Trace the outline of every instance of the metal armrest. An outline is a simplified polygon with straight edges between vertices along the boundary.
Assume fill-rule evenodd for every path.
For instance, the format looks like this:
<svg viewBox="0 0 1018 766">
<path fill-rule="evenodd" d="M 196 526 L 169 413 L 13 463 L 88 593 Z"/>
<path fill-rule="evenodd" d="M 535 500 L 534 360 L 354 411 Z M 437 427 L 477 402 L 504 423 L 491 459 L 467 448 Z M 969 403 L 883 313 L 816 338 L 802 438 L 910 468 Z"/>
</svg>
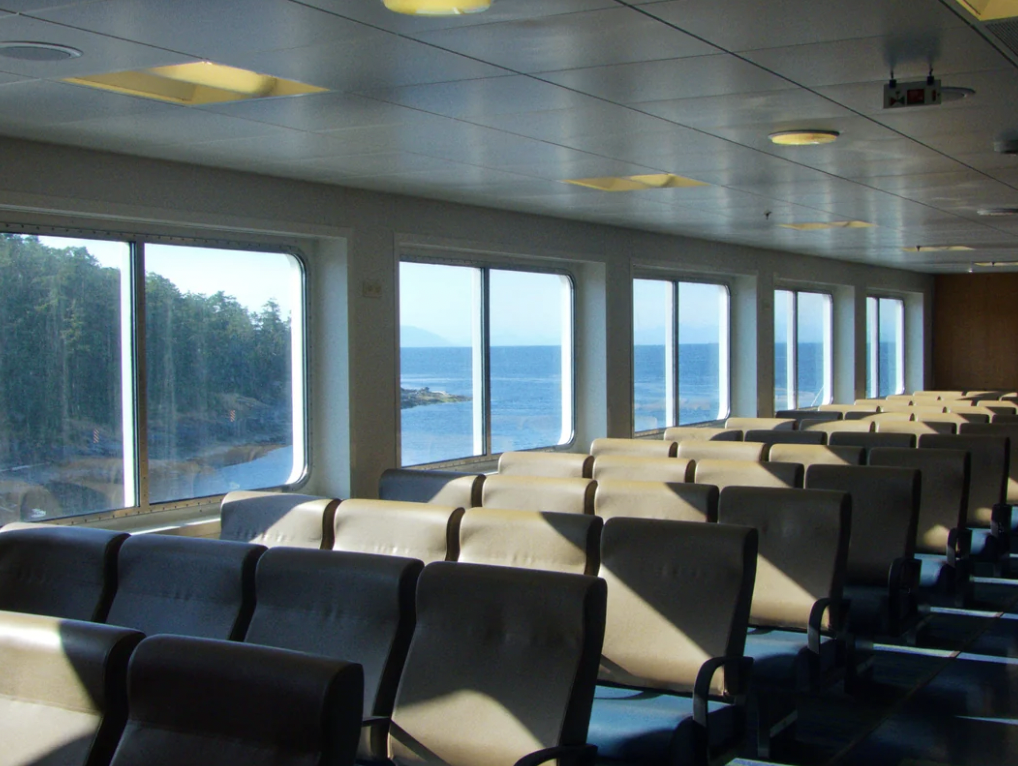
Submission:
<svg viewBox="0 0 1018 766">
<path fill-rule="evenodd" d="M 822 623 L 824 615 L 832 605 L 831 599 L 824 597 L 815 601 L 811 609 L 808 620 L 807 635 L 807 646 L 810 652 L 818 656 L 820 652 L 820 641 L 822 633 Z M 837 619 L 838 615 L 832 611 L 832 618 Z"/>
<path fill-rule="evenodd" d="M 561 759 L 572 766 L 592 766 L 596 757 L 597 749 L 595 745 L 586 744 L 582 745 L 566 745 L 554 746 L 530 753 L 517 761 L 515 766 L 535 766 L 553 759 Z"/>
<path fill-rule="evenodd" d="M 964 560 L 970 557 L 972 536 L 971 529 L 966 528 L 952 528 L 949 532 L 946 548 L 946 561 L 948 566 L 953 567 L 957 565 L 958 560 Z"/>
<path fill-rule="evenodd" d="M 693 720 L 706 730 L 707 724 L 708 703 L 712 679 L 718 669 L 724 667 L 727 673 L 726 678 L 728 695 L 737 703 L 744 698 L 747 690 L 753 659 L 748 657 L 714 657 L 705 661 L 698 671 L 693 690 Z"/>
<path fill-rule="evenodd" d="M 1012 520 L 1012 509 L 1011 505 L 1004 503 L 993 504 L 991 515 L 991 534 L 998 539 L 1001 544 L 1001 550 L 1006 553 L 1009 549 L 1009 542 Z"/>
</svg>

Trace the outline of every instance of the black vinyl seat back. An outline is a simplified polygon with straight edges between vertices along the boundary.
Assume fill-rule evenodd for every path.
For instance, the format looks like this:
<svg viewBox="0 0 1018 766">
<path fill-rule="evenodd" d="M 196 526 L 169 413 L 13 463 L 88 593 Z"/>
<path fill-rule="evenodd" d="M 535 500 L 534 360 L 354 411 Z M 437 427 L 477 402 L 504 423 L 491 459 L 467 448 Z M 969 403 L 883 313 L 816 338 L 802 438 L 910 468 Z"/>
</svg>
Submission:
<svg viewBox="0 0 1018 766">
<path fill-rule="evenodd" d="M 232 491 L 224 497 L 221 506 L 221 526 L 220 539 L 260 544 L 268 547 L 286 546 L 329 550 L 332 546 L 333 519 L 340 500 L 336 499 L 289 493 L 244 491 Z"/>
</svg>

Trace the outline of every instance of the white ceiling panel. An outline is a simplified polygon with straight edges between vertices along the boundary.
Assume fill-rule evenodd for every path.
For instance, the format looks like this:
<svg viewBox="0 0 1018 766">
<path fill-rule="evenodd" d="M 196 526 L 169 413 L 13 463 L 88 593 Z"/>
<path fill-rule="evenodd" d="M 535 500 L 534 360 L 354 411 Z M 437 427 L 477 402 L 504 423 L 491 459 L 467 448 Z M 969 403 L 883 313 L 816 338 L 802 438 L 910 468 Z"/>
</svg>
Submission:
<svg viewBox="0 0 1018 766">
<path fill-rule="evenodd" d="M 0 133 L 8 125 L 22 125 L 39 126 L 138 114 L 165 113 L 174 108 L 164 103 L 97 90 L 81 86 L 43 80 L 29 80 L 0 87 Z"/>
</svg>

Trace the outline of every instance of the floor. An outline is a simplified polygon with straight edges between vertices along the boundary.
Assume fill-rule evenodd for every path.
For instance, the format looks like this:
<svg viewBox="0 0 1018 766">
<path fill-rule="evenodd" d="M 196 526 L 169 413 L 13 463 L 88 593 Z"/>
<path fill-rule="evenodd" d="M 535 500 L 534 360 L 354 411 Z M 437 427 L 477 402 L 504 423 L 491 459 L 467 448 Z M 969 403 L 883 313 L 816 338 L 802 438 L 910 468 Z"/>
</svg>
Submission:
<svg viewBox="0 0 1018 766">
<path fill-rule="evenodd" d="M 1018 580 L 978 579 L 971 609 L 935 609 L 916 647 L 877 645 L 873 677 L 854 695 L 846 695 L 841 687 L 809 700 L 801 709 L 795 741 L 776 750 L 770 762 L 808 766 L 990 766 L 1018 762 Z M 761 762 L 742 758 L 734 763 L 747 766 Z"/>
</svg>

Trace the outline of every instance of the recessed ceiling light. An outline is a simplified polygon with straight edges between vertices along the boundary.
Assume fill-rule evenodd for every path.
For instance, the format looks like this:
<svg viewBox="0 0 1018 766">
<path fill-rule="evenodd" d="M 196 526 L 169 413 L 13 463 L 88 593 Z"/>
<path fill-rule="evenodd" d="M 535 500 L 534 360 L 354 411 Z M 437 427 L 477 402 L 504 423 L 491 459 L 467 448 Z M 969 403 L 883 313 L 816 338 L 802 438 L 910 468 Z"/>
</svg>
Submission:
<svg viewBox="0 0 1018 766">
<path fill-rule="evenodd" d="M 996 207 L 992 208 L 984 208 L 977 211 L 979 216 L 1001 217 L 1014 216 L 1018 216 L 1018 207 Z"/>
<path fill-rule="evenodd" d="M 670 174 L 652 174 L 648 175 L 637 175 L 625 177 L 607 177 L 576 179 L 565 179 L 563 182 L 609 192 L 641 191 L 651 189 L 674 188 L 683 188 L 705 186 L 709 184 L 692 179 Z"/>
<path fill-rule="evenodd" d="M 442 16 L 457 15 L 482 12 L 490 8 L 491 0 L 384 0 L 384 4 L 389 10 L 399 13 L 411 15 Z"/>
<path fill-rule="evenodd" d="M 68 46 L 50 43 L 27 41 L 0 41 L 0 56 L 11 59 L 26 61 L 48 62 L 61 61 L 82 56 L 82 51 Z"/>
<path fill-rule="evenodd" d="M 867 222 L 853 220 L 851 221 L 816 222 L 793 224 L 779 224 L 779 226 L 801 231 L 811 231 L 837 229 L 847 229 L 870 228 L 875 225 Z"/>
<path fill-rule="evenodd" d="M 121 93 L 184 105 L 195 105 L 226 102 L 249 99 L 299 95 L 323 92 L 327 89 L 233 67 L 206 62 L 195 63 L 64 79 L 69 83 L 83 85 Z"/>
<path fill-rule="evenodd" d="M 769 135 L 769 139 L 775 144 L 785 146 L 799 146 L 827 144 L 836 141 L 840 134 L 838 131 L 826 130 L 789 130 L 776 132 Z"/>
<path fill-rule="evenodd" d="M 957 0 L 958 3 L 978 19 L 984 21 L 1009 18 L 1018 16 L 1018 0 Z"/>
<path fill-rule="evenodd" d="M 976 262 L 972 265 L 982 267 L 1011 267 L 1018 266 L 1018 261 L 988 261 L 986 262 Z"/>
<path fill-rule="evenodd" d="M 958 251 L 971 251 L 975 248 L 969 246 L 957 245 L 942 245 L 930 246 L 925 246 L 903 247 L 902 250 L 906 252 L 935 252 Z"/>
<path fill-rule="evenodd" d="M 941 86 L 941 102 L 950 102 L 959 101 L 975 95 L 976 91 L 971 88 L 951 86 Z"/>
</svg>

